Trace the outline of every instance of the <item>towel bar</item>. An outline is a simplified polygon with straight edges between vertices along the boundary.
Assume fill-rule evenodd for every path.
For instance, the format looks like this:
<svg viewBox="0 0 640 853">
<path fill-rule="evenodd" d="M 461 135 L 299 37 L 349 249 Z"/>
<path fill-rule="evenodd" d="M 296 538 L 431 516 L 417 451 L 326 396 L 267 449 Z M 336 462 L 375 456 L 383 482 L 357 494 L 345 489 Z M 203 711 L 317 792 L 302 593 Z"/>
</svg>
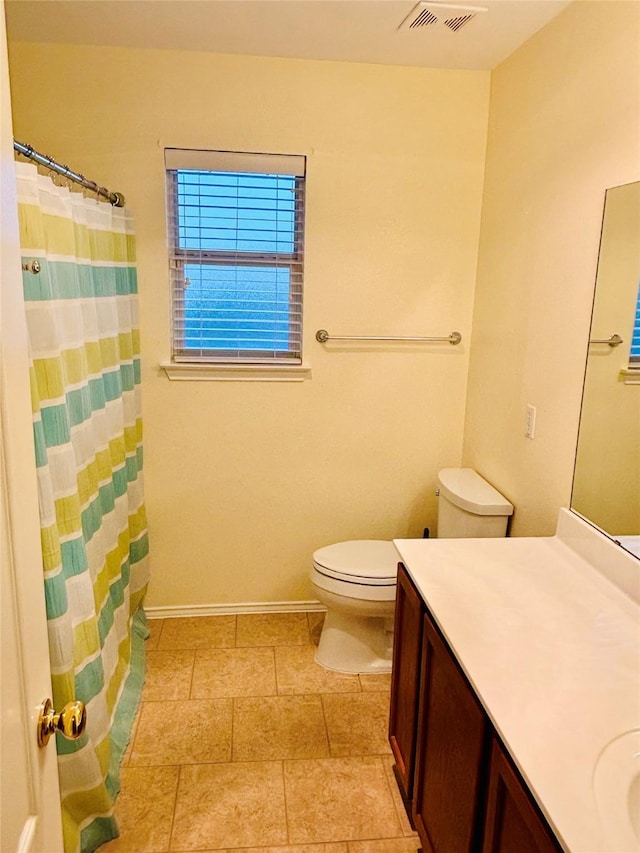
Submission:
<svg viewBox="0 0 640 853">
<path fill-rule="evenodd" d="M 616 334 L 612 334 L 609 339 L 592 339 L 588 342 L 591 344 L 607 344 L 611 347 L 616 347 L 623 343 L 623 340 L 620 335 Z"/>
<path fill-rule="evenodd" d="M 326 330 L 322 329 L 316 332 L 316 340 L 321 343 L 329 341 L 386 341 L 409 342 L 448 342 L 453 345 L 458 345 L 462 339 L 461 333 L 455 331 L 444 337 L 420 337 L 398 336 L 350 336 L 330 335 Z"/>
</svg>

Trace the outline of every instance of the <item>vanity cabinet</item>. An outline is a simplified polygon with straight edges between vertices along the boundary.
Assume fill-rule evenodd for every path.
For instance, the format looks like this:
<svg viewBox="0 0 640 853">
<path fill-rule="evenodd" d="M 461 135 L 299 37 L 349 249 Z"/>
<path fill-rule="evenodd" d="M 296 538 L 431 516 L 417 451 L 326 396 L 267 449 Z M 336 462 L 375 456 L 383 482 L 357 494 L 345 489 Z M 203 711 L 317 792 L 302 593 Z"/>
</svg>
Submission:
<svg viewBox="0 0 640 853">
<path fill-rule="evenodd" d="M 485 711 L 431 617 L 423 599 L 401 563 L 398 574 L 389 738 L 395 761 L 395 775 L 408 812 L 426 853 L 556 853 L 561 849 L 511 763 Z"/>
<path fill-rule="evenodd" d="M 488 721 L 481 706 L 429 616 L 425 612 L 424 621 L 421 660 L 420 695 L 414 787 L 412 807 L 414 823 L 426 851 L 437 853 L 478 850 L 479 818 L 488 733 Z"/>
<path fill-rule="evenodd" d="M 482 853 L 556 853 L 561 849 L 513 767 L 498 739 L 493 739 L 488 787 L 488 792 Z"/>
<path fill-rule="evenodd" d="M 397 578 L 392 680 L 389 725 L 389 741 L 395 761 L 394 768 L 395 776 L 409 816 L 412 821 L 410 804 L 413 796 L 413 784 L 418 726 L 417 726 L 423 630 L 425 607 L 422 599 L 402 564 L 399 564 Z"/>
</svg>

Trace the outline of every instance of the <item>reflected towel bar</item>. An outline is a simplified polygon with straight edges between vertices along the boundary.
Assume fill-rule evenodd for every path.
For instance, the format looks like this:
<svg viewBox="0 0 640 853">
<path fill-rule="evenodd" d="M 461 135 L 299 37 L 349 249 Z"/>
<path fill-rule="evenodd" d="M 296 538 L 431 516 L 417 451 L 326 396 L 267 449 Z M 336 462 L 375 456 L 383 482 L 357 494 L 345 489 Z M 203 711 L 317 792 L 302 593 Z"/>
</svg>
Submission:
<svg viewBox="0 0 640 853">
<path fill-rule="evenodd" d="M 326 330 L 322 329 L 317 331 L 315 337 L 318 342 L 323 343 L 330 341 L 367 341 L 410 342 L 447 342 L 453 345 L 457 345 L 461 342 L 462 338 L 461 334 L 456 331 L 445 337 L 418 337 L 396 336 L 342 336 L 330 335 Z"/>
<path fill-rule="evenodd" d="M 614 334 L 607 339 L 593 339 L 589 340 L 589 344 L 606 344 L 612 347 L 616 347 L 623 343 L 623 340 L 621 336 L 617 334 Z"/>
</svg>

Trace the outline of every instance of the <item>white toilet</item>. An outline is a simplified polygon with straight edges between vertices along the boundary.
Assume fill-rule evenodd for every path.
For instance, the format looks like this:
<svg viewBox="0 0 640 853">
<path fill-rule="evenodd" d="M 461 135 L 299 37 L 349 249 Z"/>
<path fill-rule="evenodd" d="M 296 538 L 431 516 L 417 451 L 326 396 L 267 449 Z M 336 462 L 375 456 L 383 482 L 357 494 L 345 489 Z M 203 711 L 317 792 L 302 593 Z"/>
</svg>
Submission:
<svg viewBox="0 0 640 853">
<path fill-rule="evenodd" d="M 354 540 L 329 545 L 314 552 L 311 579 L 315 595 L 327 610 L 315 660 L 327 669 L 347 673 L 387 673 L 391 671 L 395 601 L 398 554 L 392 542 L 385 540 Z M 513 505 L 471 468 L 447 468 L 439 472 L 438 538 L 501 537 L 506 535 L 508 519 L 513 513 Z"/>
</svg>

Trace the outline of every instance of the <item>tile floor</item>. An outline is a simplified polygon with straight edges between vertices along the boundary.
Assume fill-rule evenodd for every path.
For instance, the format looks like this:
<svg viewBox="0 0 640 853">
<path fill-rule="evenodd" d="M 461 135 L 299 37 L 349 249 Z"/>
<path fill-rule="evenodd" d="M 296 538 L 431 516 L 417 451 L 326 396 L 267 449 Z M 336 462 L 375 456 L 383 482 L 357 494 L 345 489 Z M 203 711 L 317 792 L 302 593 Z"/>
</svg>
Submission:
<svg viewBox="0 0 640 853">
<path fill-rule="evenodd" d="M 317 613 L 229 615 L 150 621 L 151 637 L 147 644 L 147 676 L 139 711 L 122 768 L 122 789 L 115 808 L 122 836 L 100 848 L 101 853 L 186 853 L 193 850 L 229 853 L 416 853 L 420 841 L 410 827 L 394 780 L 387 731 L 390 678 L 386 676 L 352 676 L 329 672 L 315 663 L 314 652 L 324 615 Z"/>
</svg>

